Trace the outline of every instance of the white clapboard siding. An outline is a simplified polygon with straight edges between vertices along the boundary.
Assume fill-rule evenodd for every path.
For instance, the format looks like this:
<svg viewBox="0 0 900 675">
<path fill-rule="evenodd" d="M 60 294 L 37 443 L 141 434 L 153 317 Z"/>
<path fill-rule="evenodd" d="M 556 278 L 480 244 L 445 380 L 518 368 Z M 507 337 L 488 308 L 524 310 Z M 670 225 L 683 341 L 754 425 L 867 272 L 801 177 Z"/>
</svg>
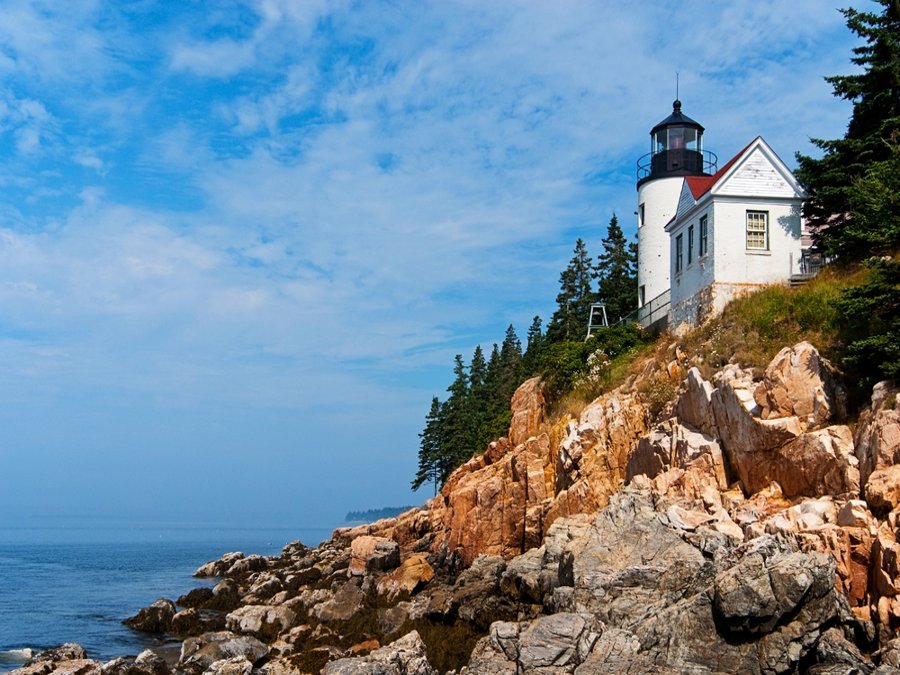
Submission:
<svg viewBox="0 0 900 675">
<path fill-rule="evenodd" d="M 756 146 L 725 181 L 716 188 L 715 192 L 720 195 L 786 197 L 790 198 L 796 195 L 795 191 L 782 174 L 765 155 L 760 148 Z"/>
<path fill-rule="evenodd" d="M 692 208 L 696 203 L 687 181 L 684 181 L 682 185 L 678 206 L 676 214 L 676 218 L 680 218 L 685 213 Z"/>
</svg>

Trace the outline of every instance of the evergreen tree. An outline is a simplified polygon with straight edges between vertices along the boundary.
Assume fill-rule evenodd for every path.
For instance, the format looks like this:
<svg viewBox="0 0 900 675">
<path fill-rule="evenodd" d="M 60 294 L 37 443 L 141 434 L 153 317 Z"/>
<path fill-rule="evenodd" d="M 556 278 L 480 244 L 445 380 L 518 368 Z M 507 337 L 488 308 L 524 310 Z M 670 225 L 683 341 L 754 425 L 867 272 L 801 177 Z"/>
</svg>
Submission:
<svg viewBox="0 0 900 675">
<path fill-rule="evenodd" d="M 540 317 L 536 315 L 533 319 L 532 323 L 528 330 L 526 348 L 522 362 L 523 375 L 528 377 L 539 373 L 541 359 L 544 349 L 545 338 L 542 332 L 542 321 Z"/>
<path fill-rule="evenodd" d="M 582 339 L 585 335 L 591 305 L 595 298 L 591 283 L 593 272 L 592 260 L 588 254 L 583 240 L 579 238 L 576 242 L 573 257 L 564 271 L 560 274 L 560 292 L 556 298 L 557 308 L 548 325 L 547 337 L 550 342 L 556 342 Z"/>
<path fill-rule="evenodd" d="M 440 479 L 442 485 L 454 469 L 472 457 L 472 430 L 469 412 L 469 386 L 468 375 L 461 355 L 457 354 L 455 358 L 454 373 L 454 380 L 448 388 L 449 397 L 442 407 L 441 460 Z"/>
<path fill-rule="evenodd" d="M 814 231 L 814 240 L 825 252 L 847 260 L 858 260 L 874 254 L 889 254 L 900 245 L 895 225 L 892 236 L 885 236 L 882 221 L 864 220 L 852 206 L 858 181 L 865 179 L 873 167 L 890 160 L 900 138 L 900 0 L 876 0 L 883 8 L 881 13 L 862 12 L 851 8 L 842 10 L 852 31 L 865 40 L 865 44 L 854 49 L 852 61 L 863 69 L 861 73 L 825 78 L 833 86 L 834 94 L 853 103 L 852 116 L 844 138 L 835 140 L 813 139 L 814 144 L 825 152 L 819 159 L 798 154 L 797 178 L 805 185 L 809 196 L 803 207 L 804 215 Z"/>
<path fill-rule="evenodd" d="M 493 343 L 491 353 L 487 364 L 485 382 L 488 397 L 493 398 L 496 393 L 497 387 L 499 381 L 500 361 L 500 351 L 497 343 Z"/>
<path fill-rule="evenodd" d="M 507 329 L 505 338 L 500 349 L 495 343 L 487 367 L 486 383 L 487 395 L 487 414 L 482 436 L 485 442 L 479 451 L 489 442 L 507 433 L 511 417 L 510 402 L 512 395 L 522 379 L 522 356 L 521 343 L 515 332 L 514 328 L 511 324 Z"/>
<path fill-rule="evenodd" d="M 511 323 L 507 329 L 504 340 L 500 349 L 500 372 L 498 394 L 503 400 L 504 407 L 508 409 L 511 397 L 522 380 L 522 345 Z"/>
<path fill-rule="evenodd" d="M 419 461 L 417 473 L 411 484 L 412 490 L 418 490 L 424 483 L 429 482 L 433 483 L 436 495 L 443 471 L 442 454 L 442 428 L 443 424 L 441 403 L 437 397 L 433 397 L 430 410 L 426 418 L 425 429 L 419 434 L 420 440 Z"/>
<path fill-rule="evenodd" d="M 864 283 L 847 288 L 835 303 L 843 318 L 841 330 L 848 339 L 846 363 L 857 372 L 865 387 L 870 387 L 880 379 L 900 380 L 900 259 L 872 257 L 863 263 L 869 270 L 868 277 Z"/>
<path fill-rule="evenodd" d="M 473 452 L 481 452 L 492 439 L 487 436 L 486 424 L 488 417 L 489 394 L 487 379 L 487 366 L 482 349 L 479 344 L 475 349 L 469 368 L 469 398 L 468 402 L 471 439 L 472 448 Z"/>
<path fill-rule="evenodd" d="M 598 280 L 598 294 L 601 302 L 605 302 L 608 319 L 612 324 L 630 313 L 637 307 L 637 280 L 636 267 L 637 263 L 636 248 L 633 244 L 629 245 L 618 223 L 617 217 L 614 213 L 609 223 L 606 237 L 602 240 L 603 252 L 598 258 L 596 273 Z"/>
<path fill-rule="evenodd" d="M 483 396 L 485 391 L 487 372 L 487 366 L 481 346 L 477 345 L 473 353 L 469 368 L 469 388 L 473 398 L 478 398 Z"/>
<path fill-rule="evenodd" d="M 499 397 L 500 376 L 501 366 L 500 351 L 497 343 L 494 343 L 487 364 L 485 382 L 485 394 L 487 402 L 487 417 L 485 434 L 491 434 L 493 427 L 491 423 L 491 418 L 495 411 L 495 400 Z"/>
<path fill-rule="evenodd" d="M 853 237 L 860 239 L 864 238 L 869 242 L 872 252 L 889 254 L 897 251 L 900 246 L 900 134 L 895 142 L 886 143 L 890 153 L 886 160 L 872 163 L 863 176 L 854 182 L 850 198 L 850 206 L 854 219 L 853 231 L 848 230 Z"/>
</svg>

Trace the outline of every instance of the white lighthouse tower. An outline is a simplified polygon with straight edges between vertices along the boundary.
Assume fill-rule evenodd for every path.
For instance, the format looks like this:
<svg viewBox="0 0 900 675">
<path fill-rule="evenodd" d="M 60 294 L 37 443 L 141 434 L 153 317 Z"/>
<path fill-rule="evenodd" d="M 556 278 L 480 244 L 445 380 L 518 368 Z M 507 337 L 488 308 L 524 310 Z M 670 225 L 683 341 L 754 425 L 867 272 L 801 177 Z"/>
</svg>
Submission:
<svg viewBox="0 0 900 675">
<path fill-rule="evenodd" d="M 670 290 L 670 270 L 669 235 L 664 228 L 676 214 L 683 181 L 685 176 L 707 176 L 715 172 L 717 159 L 714 154 L 702 150 L 704 127 L 681 112 L 681 101 L 674 100 L 672 114 L 651 129 L 651 152 L 638 159 L 638 289 L 639 307 L 643 307 Z"/>
</svg>

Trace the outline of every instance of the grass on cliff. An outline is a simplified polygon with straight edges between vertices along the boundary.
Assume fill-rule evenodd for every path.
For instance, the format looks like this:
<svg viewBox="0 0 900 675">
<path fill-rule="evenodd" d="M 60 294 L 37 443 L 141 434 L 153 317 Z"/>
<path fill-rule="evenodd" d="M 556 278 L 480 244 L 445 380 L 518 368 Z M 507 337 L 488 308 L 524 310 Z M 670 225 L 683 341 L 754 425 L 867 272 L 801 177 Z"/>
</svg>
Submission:
<svg viewBox="0 0 900 675">
<path fill-rule="evenodd" d="M 803 287 L 772 286 L 736 300 L 729 304 L 721 316 L 686 335 L 681 342 L 684 351 L 702 356 L 701 371 L 706 378 L 731 361 L 746 367 L 764 369 L 775 355 L 783 348 L 804 340 L 809 341 L 833 364 L 840 365 L 846 346 L 842 336 L 842 317 L 834 304 L 844 290 L 862 282 L 866 276 L 859 271 L 848 273 L 835 269 L 827 269 Z"/>
<path fill-rule="evenodd" d="M 557 357 L 548 370 L 553 383 L 543 430 L 549 434 L 554 445 L 563 438 L 566 420 L 578 418 L 585 407 L 598 397 L 630 380 L 644 397 L 653 420 L 664 416 L 677 394 L 687 368 L 697 366 L 704 378 L 709 379 L 726 364 L 735 363 L 761 373 L 781 349 L 805 340 L 811 343 L 841 372 L 848 391 L 850 410 L 857 409 L 867 401 L 872 385 L 852 364 L 848 348 L 854 338 L 848 326 L 852 321 L 840 311 L 840 301 L 846 292 L 869 282 L 872 274 L 864 267 L 845 269 L 834 267 L 826 269 L 804 286 L 797 288 L 773 285 L 733 301 L 720 316 L 680 337 L 667 333 L 653 341 L 641 338 L 623 344 L 623 348 L 591 376 L 590 360 L 584 365 L 592 348 L 589 344 L 566 343 L 557 350 L 567 358 Z"/>
<path fill-rule="evenodd" d="M 599 396 L 623 384 L 632 374 L 634 364 L 643 360 L 655 350 L 654 341 L 642 340 L 606 361 L 600 368 L 588 369 L 588 372 L 580 372 L 567 391 L 556 393 L 551 390 L 548 419 L 558 420 L 567 416 L 577 418 L 585 407 Z M 587 343 L 586 350 L 589 354 L 591 345 Z"/>
<path fill-rule="evenodd" d="M 847 390 L 849 410 L 857 409 L 868 401 L 877 372 L 870 364 L 860 364 L 853 352 L 859 338 L 860 325 L 877 324 L 874 316 L 848 316 L 845 309 L 847 292 L 861 289 L 872 282 L 872 272 L 864 265 L 851 268 L 828 267 L 803 287 L 770 286 L 731 302 L 720 316 L 678 338 L 666 333 L 656 341 L 653 357 L 655 366 L 650 373 L 645 362 L 634 362 L 631 372 L 645 374 L 639 386 L 651 398 L 659 399 L 661 409 L 666 409 L 663 399 L 674 398 L 676 391 L 670 391 L 688 367 L 697 366 L 704 378 L 709 379 L 726 364 L 735 363 L 761 373 L 781 349 L 805 340 L 811 343 L 841 374 Z M 666 378 L 666 371 L 676 361 L 681 373 L 675 383 Z"/>
<path fill-rule="evenodd" d="M 709 379 L 726 364 L 733 363 L 762 372 L 781 349 L 805 340 L 813 344 L 840 371 L 847 355 L 846 319 L 839 311 L 837 301 L 844 291 L 866 282 L 869 273 L 863 269 L 827 268 L 803 287 L 770 286 L 736 300 L 728 305 L 722 315 L 678 338 L 667 332 L 651 343 L 640 343 L 613 358 L 600 381 L 577 380 L 570 389 L 553 399 L 545 430 L 556 436 L 562 433 L 562 419 L 578 417 L 582 409 L 599 395 L 635 378 L 638 389 L 645 395 L 652 417 L 657 417 L 676 396 L 681 377 L 671 378 L 668 373 L 669 364 L 677 363 L 682 372 L 693 364 L 699 367 L 704 378 Z M 851 404 L 862 402 L 867 394 L 861 390 L 854 393 L 851 385 Z M 844 373 L 852 386 L 857 378 L 853 371 Z"/>
</svg>

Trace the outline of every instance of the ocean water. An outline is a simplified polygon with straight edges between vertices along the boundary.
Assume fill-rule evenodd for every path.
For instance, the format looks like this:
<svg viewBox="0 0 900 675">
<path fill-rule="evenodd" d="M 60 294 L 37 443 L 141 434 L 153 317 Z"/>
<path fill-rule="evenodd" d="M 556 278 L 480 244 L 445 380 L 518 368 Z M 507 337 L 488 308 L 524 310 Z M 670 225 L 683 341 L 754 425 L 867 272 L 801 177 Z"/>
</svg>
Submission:
<svg viewBox="0 0 900 675">
<path fill-rule="evenodd" d="M 243 528 L 207 526 L 136 525 L 91 525 L 0 527 L 0 673 L 20 666 L 30 650 L 38 651 L 65 642 L 79 642 L 93 659 L 107 660 L 119 656 L 134 655 L 147 648 L 163 644 L 156 638 L 132 631 L 120 622 L 160 597 L 174 599 L 194 588 L 215 582 L 191 578 L 197 567 L 230 551 L 271 555 L 279 553 L 285 544 L 298 539 L 312 546 L 330 537 L 330 528 Z"/>
</svg>

